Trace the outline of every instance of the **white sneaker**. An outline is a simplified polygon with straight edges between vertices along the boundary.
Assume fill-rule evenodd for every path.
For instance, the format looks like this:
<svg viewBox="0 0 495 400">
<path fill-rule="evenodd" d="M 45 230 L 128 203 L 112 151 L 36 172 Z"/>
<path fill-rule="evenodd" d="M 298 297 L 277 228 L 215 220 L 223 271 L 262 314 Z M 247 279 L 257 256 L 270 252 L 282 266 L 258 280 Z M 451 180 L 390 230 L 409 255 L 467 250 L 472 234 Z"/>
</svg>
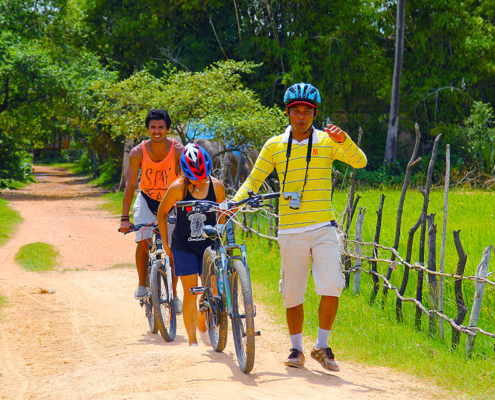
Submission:
<svg viewBox="0 0 495 400">
<path fill-rule="evenodd" d="M 201 332 L 198 327 L 198 332 L 202 342 L 207 346 L 211 346 L 211 343 L 208 331 L 202 332 Z"/>
</svg>

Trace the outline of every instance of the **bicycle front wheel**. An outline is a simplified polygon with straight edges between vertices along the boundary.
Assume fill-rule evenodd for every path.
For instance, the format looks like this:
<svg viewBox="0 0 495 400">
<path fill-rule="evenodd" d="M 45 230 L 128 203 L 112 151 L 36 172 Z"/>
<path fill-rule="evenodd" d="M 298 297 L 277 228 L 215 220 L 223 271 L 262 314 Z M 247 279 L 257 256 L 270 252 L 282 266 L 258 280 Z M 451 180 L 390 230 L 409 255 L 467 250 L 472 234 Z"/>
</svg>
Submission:
<svg viewBox="0 0 495 400">
<path fill-rule="evenodd" d="M 165 341 L 170 342 L 174 340 L 176 335 L 176 329 L 177 325 L 176 320 L 176 314 L 173 302 L 173 298 L 168 296 L 168 278 L 162 260 L 156 260 L 153 264 L 151 274 L 151 293 L 155 323 L 161 335 Z"/>
<path fill-rule="evenodd" d="M 203 285 L 205 292 L 202 299 L 203 303 L 206 307 L 206 323 L 212 347 L 216 352 L 222 352 L 226 346 L 228 329 L 227 313 L 226 309 L 225 298 L 219 287 L 220 275 L 218 265 L 215 260 L 216 254 L 209 246 L 205 251 L 203 259 Z"/>
<path fill-rule="evenodd" d="M 233 314 L 232 317 L 232 325 L 235 347 L 239 365 L 242 371 L 246 373 L 250 372 L 254 366 L 255 350 L 254 313 L 254 308 L 251 288 L 251 284 L 247 270 L 244 264 L 239 260 L 233 261 L 233 272 L 231 276 L 231 286 Z"/>
</svg>

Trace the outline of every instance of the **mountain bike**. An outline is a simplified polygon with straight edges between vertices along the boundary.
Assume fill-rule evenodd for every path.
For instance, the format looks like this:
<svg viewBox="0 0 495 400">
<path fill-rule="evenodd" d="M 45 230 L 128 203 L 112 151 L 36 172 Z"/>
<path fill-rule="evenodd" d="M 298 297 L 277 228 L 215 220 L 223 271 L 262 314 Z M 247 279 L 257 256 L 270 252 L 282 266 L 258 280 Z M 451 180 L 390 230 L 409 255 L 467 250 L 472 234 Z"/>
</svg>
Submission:
<svg viewBox="0 0 495 400">
<path fill-rule="evenodd" d="M 163 249 L 161 237 L 157 223 L 145 224 L 131 225 L 130 229 L 127 233 L 138 231 L 142 228 L 152 230 L 153 234 L 149 246 L 149 258 L 146 276 L 146 282 L 148 293 L 146 298 L 140 300 L 140 305 L 145 308 L 145 313 L 148 320 L 151 332 L 155 334 L 159 331 L 165 341 L 170 342 L 175 339 L 177 326 L 176 317 L 176 313 L 173 300 L 172 272 L 169 258 Z"/>
<path fill-rule="evenodd" d="M 233 219 L 235 214 L 228 216 L 225 225 L 219 223 L 214 227 L 210 225 L 202 226 L 202 235 L 213 240 L 214 244 L 206 249 L 203 258 L 203 287 L 195 287 L 190 289 L 192 294 L 201 294 L 200 302 L 200 311 L 206 313 L 206 324 L 213 349 L 218 352 L 222 352 L 226 346 L 228 326 L 227 318 L 231 319 L 232 329 L 237 358 L 240 367 L 243 372 L 249 373 L 254 366 L 255 350 L 255 337 L 261 334 L 255 331 L 254 322 L 256 311 L 253 301 L 249 268 L 247 261 L 247 253 L 245 244 L 236 244 Z M 248 198 L 238 202 L 217 203 L 205 200 L 177 201 L 177 207 L 192 207 L 191 213 L 198 212 L 215 212 L 226 213 L 230 210 L 246 204 L 254 208 L 271 207 L 267 204 L 262 204 L 263 200 L 280 197 L 278 193 L 255 195 L 251 191 Z"/>
</svg>

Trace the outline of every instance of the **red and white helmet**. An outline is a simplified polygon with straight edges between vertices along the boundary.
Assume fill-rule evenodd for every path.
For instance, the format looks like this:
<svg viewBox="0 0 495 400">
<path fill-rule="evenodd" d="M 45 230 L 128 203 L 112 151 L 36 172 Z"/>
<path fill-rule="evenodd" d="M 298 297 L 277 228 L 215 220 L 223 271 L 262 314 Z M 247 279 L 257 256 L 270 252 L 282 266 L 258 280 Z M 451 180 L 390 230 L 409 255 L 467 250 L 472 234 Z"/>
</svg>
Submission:
<svg viewBox="0 0 495 400">
<path fill-rule="evenodd" d="M 200 180 L 205 179 L 210 175 L 212 168 L 212 161 L 210 155 L 201 147 L 195 143 L 189 143 L 183 148 L 180 160 L 180 164 L 182 171 L 187 178 L 191 180 Z"/>
</svg>

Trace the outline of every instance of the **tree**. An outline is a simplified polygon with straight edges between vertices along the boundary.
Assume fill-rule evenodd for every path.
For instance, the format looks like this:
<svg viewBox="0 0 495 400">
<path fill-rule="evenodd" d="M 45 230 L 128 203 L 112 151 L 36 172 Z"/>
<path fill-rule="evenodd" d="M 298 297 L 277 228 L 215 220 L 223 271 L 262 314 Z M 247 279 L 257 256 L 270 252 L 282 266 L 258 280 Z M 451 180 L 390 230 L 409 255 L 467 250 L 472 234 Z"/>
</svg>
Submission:
<svg viewBox="0 0 495 400">
<path fill-rule="evenodd" d="M 395 61 L 391 105 L 387 139 L 384 160 L 385 164 L 395 163 L 396 159 L 397 142 L 399 121 L 400 97 L 400 87 L 402 72 L 403 50 L 404 38 L 405 0 L 398 0 L 397 12 L 396 35 L 396 44 Z"/>
</svg>

